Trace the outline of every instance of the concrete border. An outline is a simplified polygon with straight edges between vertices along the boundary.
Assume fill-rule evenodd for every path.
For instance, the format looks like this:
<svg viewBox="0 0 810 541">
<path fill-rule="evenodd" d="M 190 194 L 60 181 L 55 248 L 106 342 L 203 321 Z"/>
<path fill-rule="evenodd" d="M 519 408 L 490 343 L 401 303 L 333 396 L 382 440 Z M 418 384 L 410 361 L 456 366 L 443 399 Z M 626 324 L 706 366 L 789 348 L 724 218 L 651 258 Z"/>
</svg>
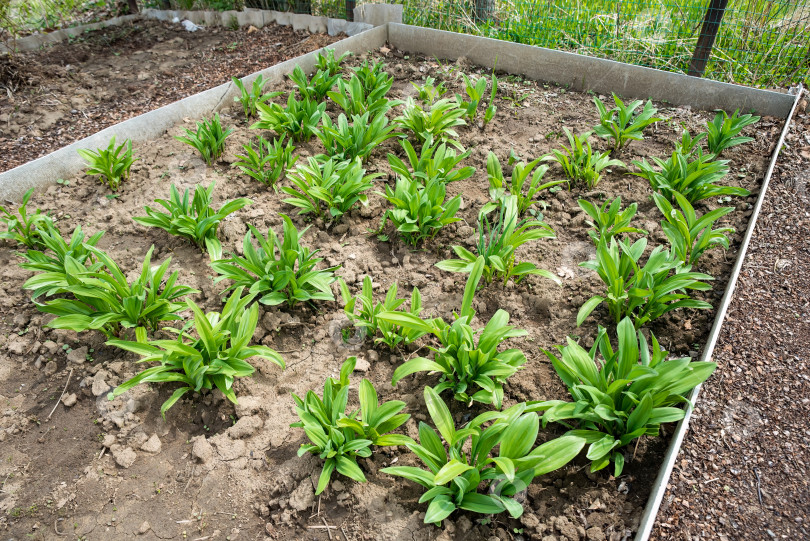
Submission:
<svg viewBox="0 0 810 541">
<path fill-rule="evenodd" d="M 112 26 L 119 26 L 123 23 L 139 19 L 141 15 L 126 15 L 94 23 L 61 29 L 56 31 L 44 34 L 37 34 L 23 37 L 16 40 L 11 40 L 13 46 L 10 50 L 25 51 L 36 50 L 44 46 L 61 42 L 65 40 L 82 34 L 86 32 L 92 31 Z M 0 53 L 8 52 L 11 48 L 0 42 Z"/>
<path fill-rule="evenodd" d="M 566 85 L 578 91 L 593 91 L 604 94 L 613 92 L 628 98 L 652 99 L 678 105 L 687 105 L 704 110 L 724 109 L 730 112 L 738 108 L 745 112 L 755 110 L 758 114 L 785 118 L 791 110 L 794 98 L 789 95 L 705 79 L 556 50 L 427 28 L 391 23 L 389 27 L 389 43 L 399 49 L 453 60 L 464 57 L 474 64 L 515 74 L 520 74 L 536 80 Z"/>
<path fill-rule="evenodd" d="M 183 117 L 198 118 L 210 115 L 232 101 L 237 92 L 236 86 L 229 82 L 119 123 L 37 159 L 0 174 L 0 200 L 19 201 L 24 193 L 30 188 L 54 183 L 57 179 L 70 177 L 79 173 L 86 167 L 76 150 L 81 149 L 94 149 L 106 146 L 114 135 L 119 142 L 129 138 L 134 142 L 146 141 L 159 137 L 169 129 L 182 122 Z M 337 56 L 346 52 L 366 51 L 379 48 L 385 44 L 387 36 L 387 26 L 380 26 L 334 43 L 327 47 L 334 49 Z M 260 74 L 272 84 L 277 84 L 299 64 L 305 72 L 313 72 L 317 54 L 324 48 L 286 61 L 247 76 L 242 79 L 246 84 L 250 84 Z"/>
</svg>

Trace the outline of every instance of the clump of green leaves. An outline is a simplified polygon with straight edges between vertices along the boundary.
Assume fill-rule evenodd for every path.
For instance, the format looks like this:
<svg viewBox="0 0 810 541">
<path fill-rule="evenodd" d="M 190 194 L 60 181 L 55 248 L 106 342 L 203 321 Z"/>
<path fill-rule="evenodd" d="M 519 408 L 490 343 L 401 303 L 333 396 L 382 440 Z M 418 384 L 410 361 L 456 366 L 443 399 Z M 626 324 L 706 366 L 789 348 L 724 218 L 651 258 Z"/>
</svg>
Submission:
<svg viewBox="0 0 810 541">
<path fill-rule="evenodd" d="M 316 257 L 318 250 L 313 251 L 300 243 L 300 239 L 309 228 L 299 232 L 288 216 L 281 214 L 283 225 L 282 236 L 278 236 L 269 228 L 266 238 L 252 225 L 248 224 L 249 230 L 243 241 L 244 258 L 233 254 L 231 258 L 211 262 L 212 269 L 219 274 L 215 282 L 227 279 L 234 283 L 225 291 L 237 288 L 245 288 L 252 294 L 259 295 L 258 302 L 267 305 L 276 305 L 286 302 L 290 307 L 300 302 L 311 303 L 318 300 L 335 300 L 329 285 L 335 281 L 334 271 L 339 267 L 332 267 L 321 270 L 315 268 L 323 259 Z M 253 236 L 258 241 L 258 249 L 254 247 L 252 241 Z"/>
<path fill-rule="evenodd" d="M 740 116 L 737 109 L 730 118 L 725 111 L 720 111 L 707 126 L 708 134 L 707 141 L 708 151 L 719 157 L 722 152 L 730 147 L 746 143 L 755 140 L 751 137 L 739 136 L 740 132 L 746 127 L 759 121 L 761 117 L 748 114 Z"/>
<path fill-rule="evenodd" d="M 0 220 L 5 226 L 5 231 L 0 231 L 0 238 L 19 245 L 23 245 L 29 248 L 38 249 L 44 247 L 41 238 L 40 231 L 54 224 L 48 215 L 38 209 L 32 213 L 28 212 L 27 206 L 34 191 L 33 187 L 24 194 L 21 204 L 15 212 L 0 204 Z"/>
<path fill-rule="evenodd" d="M 727 214 L 733 211 L 735 207 L 722 207 L 711 211 L 699 218 L 693 207 L 686 198 L 676 192 L 675 197 L 679 209 L 675 208 L 666 198 L 657 193 L 653 193 L 654 200 L 665 219 L 662 223 L 662 227 L 670 243 L 673 252 L 684 265 L 694 265 L 705 251 L 715 246 L 720 246 L 726 250 L 729 250 L 729 241 L 725 234 L 736 231 L 731 227 L 712 229 L 715 222 Z"/>
<path fill-rule="evenodd" d="M 684 129 L 681 136 L 681 139 L 675 143 L 675 152 L 683 156 L 690 157 L 700 150 L 700 142 L 708 136 L 707 132 L 703 132 L 693 137 L 688 130 Z"/>
<path fill-rule="evenodd" d="M 434 142 L 444 142 L 453 146 L 463 152 L 463 148 L 457 140 L 459 134 L 452 128 L 467 124 L 463 118 L 466 113 L 455 100 L 447 99 L 438 100 L 429 106 L 427 110 L 416 104 L 412 98 L 408 98 L 402 115 L 396 118 L 395 122 L 404 129 L 413 133 L 418 139 L 420 144 L 431 146 Z"/>
<path fill-rule="evenodd" d="M 519 370 L 526 361 L 525 355 L 518 349 L 498 350 L 499 345 L 508 338 L 524 336 L 528 333 L 508 325 L 509 314 L 501 309 L 496 312 L 483 329 L 473 329 L 471 325 L 475 313 L 472 306 L 475 291 L 483 273 L 484 258 L 480 255 L 471 271 L 465 288 L 461 310 L 452 325 L 439 318 L 424 320 L 414 315 L 397 311 L 379 313 L 378 318 L 403 327 L 435 335 L 439 341 L 440 347 L 429 347 L 435 354 L 434 360 L 418 357 L 405 362 L 395 370 L 392 381 L 394 385 L 403 378 L 417 372 L 436 372 L 442 375 L 435 389 L 437 393 L 451 389 L 456 400 L 469 404 L 474 401 L 492 404 L 495 408 L 500 409 L 503 401 L 503 385 L 507 378 Z"/>
<path fill-rule="evenodd" d="M 263 103 L 257 105 L 260 120 L 252 125 L 250 129 L 266 129 L 275 131 L 278 136 L 289 135 L 295 142 L 307 141 L 315 134 L 318 125 L 325 111 L 326 103 L 304 97 L 301 101 L 297 100 L 291 91 L 285 108 L 275 102 L 269 104 Z"/>
<path fill-rule="evenodd" d="M 380 404 L 375 388 L 366 378 L 361 381 L 358 392 L 360 410 L 346 414 L 350 382 L 349 376 L 355 368 L 356 357 L 349 357 L 341 367 L 339 379 L 327 378 L 324 385 L 323 397 L 319 397 L 314 391 L 308 391 L 304 399 L 292 394 L 300 421 L 292 423 L 291 427 L 303 428 L 310 443 L 301 445 L 298 456 L 310 453 L 319 456 L 324 462 L 315 494 L 320 494 L 328 485 L 335 470 L 339 473 L 358 482 L 366 482 L 365 476 L 357 463 L 357 457 L 370 457 L 372 445 L 383 446 L 402 445 L 413 442 L 410 437 L 390 433 L 408 420 L 410 415 L 400 413 L 406 404 L 400 401 L 390 401 Z"/>
<path fill-rule="evenodd" d="M 419 100 L 425 102 L 429 105 L 447 93 L 447 89 L 442 81 L 436 84 L 436 80 L 432 77 L 428 76 L 422 86 L 414 82 L 411 83 L 417 91 Z"/>
<path fill-rule="evenodd" d="M 299 164 L 295 169 L 288 171 L 288 178 L 292 185 L 282 187 L 282 191 L 292 196 L 283 201 L 300 209 L 299 214 L 313 213 L 317 216 L 324 219 L 338 220 L 358 202 L 366 206 L 368 200 L 365 192 L 371 188 L 373 179 L 381 175 L 380 173 L 366 175 L 359 158 L 351 161 L 337 161 L 332 158 L 318 157 L 310 157 L 306 164 Z"/>
<path fill-rule="evenodd" d="M 562 146 L 562 150 L 554 149 L 551 156 L 544 157 L 542 161 L 554 161 L 560 164 L 564 173 L 569 180 L 569 185 L 583 183 L 588 189 L 594 189 L 601 179 L 602 171 L 611 166 L 626 166 L 622 161 L 609 158 L 610 152 L 594 153 L 588 139 L 592 132 L 587 132 L 579 136 L 573 135 L 567 128 L 563 128 L 569 142 L 570 147 Z"/>
<path fill-rule="evenodd" d="M 494 119 L 494 117 L 497 111 L 497 107 L 495 104 L 495 99 L 497 95 L 498 87 L 498 80 L 493 69 L 492 75 L 491 90 L 489 102 L 484 115 L 483 124 L 484 126 Z"/>
<path fill-rule="evenodd" d="M 262 103 L 281 95 L 281 92 L 273 92 L 265 94 L 263 90 L 268 81 L 264 79 L 263 75 L 259 75 L 252 81 L 250 90 L 247 89 L 242 80 L 236 77 L 232 77 L 232 81 L 239 91 L 239 96 L 234 96 L 234 102 L 238 102 L 242 105 L 246 120 L 248 120 L 256 115 L 257 109 L 257 104 Z"/>
<path fill-rule="evenodd" d="M 353 160 L 358 157 L 364 163 L 379 144 L 391 138 L 396 137 L 393 126 L 388 126 L 388 119 L 384 113 L 378 113 L 369 123 L 369 112 L 359 115 L 353 115 L 351 125 L 344 114 L 339 115 L 337 123 L 333 124 L 331 120 L 327 115 L 323 115 L 323 127 L 317 130 L 316 134 L 323 144 L 327 155 L 340 160 Z"/>
<path fill-rule="evenodd" d="M 610 313 L 616 323 L 629 316 L 638 328 L 672 310 L 681 308 L 710 309 L 712 304 L 692 298 L 685 292 L 689 290 L 703 291 L 710 290 L 711 286 L 706 281 L 714 280 L 710 275 L 691 271 L 662 246 L 655 247 L 642 267 L 639 262 L 647 244 L 647 239 L 643 238 L 630 245 L 626 238 L 618 242 L 613 237 L 608 244 L 603 238 L 596 247 L 596 259 L 579 264 L 596 272 L 607 287 L 606 296 L 594 295 L 584 303 L 577 315 L 577 325 L 580 326 L 592 311 L 603 302 L 607 303 Z"/>
<path fill-rule="evenodd" d="M 483 277 L 486 284 L 490 284 L 496 278 L 502 281 L 504 285 L 512 278 L 517 284 L 530 275 L 538 275 L 549 279 L 560 285 L 560 280 L 552 273 L 529 262 L 517 262 L 516 253 L 518 248 L 528 242 L 544 238 L 555 238 L 552 228 L 542 221 L 536 220 L 519 220 L 516 195 L 504 199 L 497 218 L 490 220 L 485 212 L 479 213 L 478 240 L 475 254 L 460 246 L 453 246 L 453 250 L 459 258 L 441 261 L 435 265 L 442 270 L 468 273 L 472 271 L 479 256 L 484 258 Z"/>
<path fill-rule="evenodd" d="M 564 436 L 534 447 L 539 429 L 539 418 L 522 403 L 501 412 L 485 412 L 457 429 L 447 406 L 433 388 L 425 387 L 424 394 L 429 414 L 439 434 L 424 421 L 419 424 L 419 443 L 408 443 L 407 447 L 423 462 L 427 469 L 407 466 L 395 466 L 381 469 L 381 472 L 405 478 L 421 485 L 426 489 L 418 503 L 429 502 L 423 522 L 438 525 L 458 508 L 485 515 L 496 514 L 506 511 L 515 519 L 523 514 L 523 505 L 516 496 L 525 489 L 535 477 L 557 470 L 573 460 L 585 445 L 584 439 L 573 436 Z M 488 421 L 494 421 L 489 427 L 483 427 Z"/>
<path fill-rule="evenodd" d="M 485 77 L 481 77 L 474 83 L 465 73 L 461 74 L 465 84 L 465 92 L 469 101 L 466 101 L 462 95 L 457 93 L 455 97 L 458 104 L 464 111 L 465 116 L 470 122 L 474 121 L 480 104 L 483 100 L 485 96 L 487 87 L 487 82 Z"/>
<path fill-rule="evenodd" d="M 109 338 L 117 336 L 122 328 L 134 328 L 145 337 L 146 329 L 155 330 L 160 322 L 181 319 L 178 312 L 186 307 L 184 296 L 198 291 L 186 286 L 177 284 L 178 272 L 174 272 L 162 283 L 172 258 L 155 268 L 151 267 L 151 258 L 154 247 L 150 248 L 145 257 L 139 276 L 131 285 L 116 263 L 102 250 L 87 244 L 82 249 L 90 254 L 102 265 L 86 268 L 85 263 L 68 254 L 62 255 L 62 268 L 38 274 L 29 279 L 23 287 L 50 296 L 61 294 L 67 295 L 36 304 L 40 311 L 57 315 L 47 326 L 59 329 L 68 329 L 78 332 L 89 330 L 100 330 Z"/>
<path fill-rule="evenodd" d="M 162 415 L 188 392 L 202 392 L 217 387 L 232 403 L 238 403 L 233 387 L 234 378 L 251 376 L 255 369 L 248 361 L 251 357 L 263 358 L 283 368 L 285 364 L 282 358 L 276 351 L 261 345 L 249 346 L 258 322 L 258 304 L 252 303 L 254 295 L 242 296 L 242 289 L 237 287 L 225 304 L 221 313 L 213 312 L 204 313 L 193 301 L 186 302 L 193 313 L 193 320 L 180 329 L 166 327 L 165 331 L 177 333 L 177 340 L 132 341 L 110 340 L 107 344 L 141 355 L 140 363 L 157 363 L 114 389 L 108 396 L 111 400 L 142 383 L 178 382 L 182 384 L 161 406 Z M 196 338 L 188 332 L 192 325 L 196 331 Z"/>
<path fill-rule="evenodd" d="M 598 244 L 601 239 L 608 243 L 614 236 L 630 233 L 646 235 L 648 231 L 629 226 L 637 211 L 637 203 L 632 203 L 625 209 L 621 211 L 621 197 L 616 197 L 613 201 L 607 200 L 599 207 L 584 199 L 579 199 L 578 204 L 592 220 L 587 222 L 592 228 L 588 233 L 594 244 Z"/>
<path fill-rule="evenodd" d="M 367 58 L 360 66 L 351 68 L 353 75 L 359 79 L 368 94 L 381 86 L 390 86 L 393 82 L 393 77 L 384 71 L 385 64 L 382 60 L 372 63 Z"/>
<path fill-rule="evenodd" d="M 586 456 L 591 462 L 591 472 L 597 471 L 614 462 L 614 476 L 620 476 L 626 459 L 620 450 L 637 438 L 646 435 L 654 437 L 659 434 L 661 424 L 679 421 L 685 416 L 685 410 L 677 406 L 688 402 L 686 396 L 693 388 L 707 379 L 716 368 L 715 362 L 693 361 L 688 358 L 666 360 L 667 355 L 651 332 L 652 352 L 648 351 L 647 343 L 642 333 L 636 333 L 631 318 L 625 318 L 617 325 L 618 349 L 613 351 L 606 329 L 600 327 L 598 338 L 589 353 L 569 337 L 567 347 L 558 346 L 559 354 L 544 351 L 557 373 L 568 388 L 573 402 L 555 400 L 528 404 L 545 412 L 542 418 L 544 428 L 548 422 L 557 422 L 570 427 L 569 421 L 574 420 L 577 426 L 565 435 L 583 438 L 589 445 Z M 601 363 L 597 363 L 597 351 L 602 355 Z"/>
<path fill-rule="evenodd" d="M 78 149 L 78 153 L 85 161 L 88 166 L 86 174 L 91 175 L 97 175 L 102 183 L 108 185 L 113 192 L 117 190 L 121 182 L 129 177 L 131 166 L 138 159 L 133 157 L 132 142 L 128 138 L 121 146 L 116 146 L 115 136 L 113 136 L 107 148 L 100 148 L 96 150 Z"/>
<path fill-rule="evenodd" d="M 316 56 L 315 67 L 332 75 L 338 74 L 342 66 L 340 66 L 344 59 L 352 54 L 351 52 L 347 52 L 336 58 L 334 49 L 326 48 L 322 52 L 318 52 Z"/>
<path fill-rule="evenodd" d="M 365 113 L 372 115 L 384 114 L 392 108 L 402 102 L 396 100 L 389 100 L 385 97 L 390 90 L 393 83 L 393 78 L 384 78 L 374 79 L 374 86 L 369 87 L 365 86 L 362 80 L 355 73 L 348 82 L 342 79 L 337 79 L 337 91 L 330 91 L 326 94 L 349 115 L 361 115 Z"/>
<path fill-rule="evenodd" d="M 457 195 L 446 202 L 446 187 L 444 182 L 435 178 L 430 180 L 424 185 L 417 180 L 412 180 L 398 176 L 394 189 L 389 186 L 385 185 L 385 193 L 376 192 L 390 202 L 393 207 L 384 213 L 379 230 L 383 230 L 388 220 L 393 223 L 397 231 L 406 242 L 414 246 L 426 240 L 432 239 L 442 227 L 461 220 L 456 215 L 461 205 L 461 196 Z"/>
<path fill-rule="evenodd" d="M 539 158 L 527 164 L 523 161 L 516 163 L 512 171 L 510 182 L 506 182 L 500 162 L 494 152 L 489 152 L 487 159 L 487 171 L 490 188 L 489 195 L 499 206 L 506 195 L 507 188 L 512 196 L 516 196 L 518 215 L 523 216 L 526 212 L 536 201 L 535 197 L 542 191 L 566 182 L 566 180 L 551 181 L 541 184 L 543 178 L 548 169 L 548 165 L 537 166 L 544 158 Z M 531 179 L 526 185 L 530 175 Z"/>
<path fill-rule="evenodd" d="M 295 148 L 291 139 L 284 145 L 285 137 L 276 138 L 268 142 L 260 135 L 254 145 L 243 145 L 245 155 L 235 155 L 239 161 L 233 163 L 232 167 L 237 167 L 250 177 L 268 186 L 275 188 L 275 184 L 296 162 L 298 157 L 293 154 Z"/>
<path fill-rule="evenodd" d="M 36 300 L 39 296 L 59 293 L 59 288 L 54 289 L 49 282 L 58 280 L 67 281 L 67 271 L 66 267 L 68 256 L 91 272 L 98 272 L 104 264 L 96 260 L 90 248 L 95 246 L 103 235 L 104 231 L 98 232 L 86 240 L 81 226 L 77 226 L 69 240 L 65 240 L 56 226 L 51 223 L 39 230 L 41 249 L 30 249 L 22 256 L 27 260 L 19 265 L 23 269 L 47 274 L 48 278 L 42 281 L 42 285 L 34 290 L 31 298 Z"/>
<path fill-rule="evenodd" d="M 639 168 L 639 173 L 630 173 L 645 178 L 649 181 L 653 190 L 662 194 L 671 202 L 675 201 L 674 193 L 681 193 L 691 204 L 707 198 L 730 196 L 748 196 L 750 192 L 740 187 L 726 186 L 716 184 L 729 173 L 728 160 L 714 160 L 713 154 L 705 154 L 698 148 L 692 155 L 688 156 L 675 152 L 666 161 L 653 156 L 654 163 L 659 167 L 660 171 L 656 169 L 644 159 L 640 162 L 636 161 L 631 162 Z"/>
<path fill-rule="evenodd" d="M 170 188 L 170 198 L 154 200 L 168 212 L 162 212 L 148 206 L 144 207 L 148 216 L 133 217 L 134 221 L 142 225 L 160 228 L 173 235 L 185 237 L 192 241 L 202 250 L 208 252 L 212 260 L 220 259 L 221 251 L 221 244 L 217 237 L 218 227 L 222 220 L 230 214 L 252 203 L 251 199 L 241 198 L 226 202 L 217 211 L 212 206 L 215 183 L 213 181 L 207 189 L 200 185 L 195 185 L 193 198 L 190 198 L 190 192 L 187 188 L 181 196 L 173 183 Z"/>
<path fill-rule="evenodd" d="M 176 139 L 191 146 L 199 152 L 207 165 L 211 165 L 218 160 L 224 151 L 225 141 L 233 132 L 233 128 L 224 129 L 221 123 L 220 117 L 217 112 L 211 120 L 203 120 L 196 123 L 196 129 L 192 130 L 184 128 L 186 136 L 175 136 Z"/>
<path fill-rule="evenodd" d="M 365 276 L 361 292 L 353 298 L 344 280 L 339 280 L 341 293 L 344 304 L 344 312 L 354 325 L 363 329 L 366 338 L 374 338 L 375 343 L 384 343 L 392 350 L 401 345 L 408 345 L 425 334 L 421 331 L 410 329 L 406 329 L 382 320 L 377 317 L 380 313 L 398 310 L 407 300 L 397 298 L 398 285 L 394 282 L 390 287 L 383 302 L 374 303 L 371 277 Z M 410 309 L 406 312 L 418 317 L 422 310 L 421 295 L 418 288 L 414 288 L 410 298 Z M 381 335 L 375 338 L 377 334 Z"/>
<path fill-rule="evenodd" d="M 626 105 L 615 93 L 613 96 L 615 107 L 609 110 L 598 97 L 594 97 L 594 102 L 597 108 L 601 123 L 593 129 L 594 133 L 600 137 L 611 140 L 612 149 L 618 152 L 622 150 L 629 142 L 634 140 L 639 141 L 643 139 L 643 129 L 650 125 L 663 119 L 654 116 L 658 111 L 649 100 L 644 104 L 642 111 L 636 114 L 636 109 L 642 104 L 642 100 L 636 100 Z"/>
<path fill-rule="evenodd" d="M 430 145 L 423 145 L 418 155 L 409 141 L 403 139 L 401 143 L 409 163 L 407 164 L 401 159 L 392 153 L 388 153 L 388 161 L 393 172 L 403 178 L 426 185 L 431 179 L 446 183 L 467 179 L 474 174 L 475 168 L 468 166 L 456 168 L 462 161 L 470 156 L 471 151 L 466 151 L 458 155 L 454 149 L 448 148 L 446 143 Z"/>
<path fill-rule="evenodd" d="M 337 74 L 331 74 L 327 71 L 317 70 L 310 80 L 299 65 L 297 65 L 289 77 L 297 86 L 300 94 L 302 98 L 320 102 L 324 100 L 327 94 L 335 85 L 340 76 Z"/>
</svg>

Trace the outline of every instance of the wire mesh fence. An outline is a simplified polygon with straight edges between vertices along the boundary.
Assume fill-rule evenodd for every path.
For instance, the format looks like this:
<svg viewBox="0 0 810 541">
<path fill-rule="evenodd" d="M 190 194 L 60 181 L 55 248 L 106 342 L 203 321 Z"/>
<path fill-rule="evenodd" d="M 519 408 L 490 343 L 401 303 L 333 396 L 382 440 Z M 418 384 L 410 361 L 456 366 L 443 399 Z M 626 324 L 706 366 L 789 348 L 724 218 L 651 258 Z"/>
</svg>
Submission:
<svg viewBox="0 0 810 541">
<path fill-rule="evenodd" d="M 404 4 L 404 23 L 466 33 L 564 50 L 672 71 L 686 72 L 699 39 L 710 0 L 395 0 Z M 785 86 L 810 79 L 810 0 L 729 0 L 726 5 L 704 76 L 719 80 L 764 87 Z"/>
</svg>

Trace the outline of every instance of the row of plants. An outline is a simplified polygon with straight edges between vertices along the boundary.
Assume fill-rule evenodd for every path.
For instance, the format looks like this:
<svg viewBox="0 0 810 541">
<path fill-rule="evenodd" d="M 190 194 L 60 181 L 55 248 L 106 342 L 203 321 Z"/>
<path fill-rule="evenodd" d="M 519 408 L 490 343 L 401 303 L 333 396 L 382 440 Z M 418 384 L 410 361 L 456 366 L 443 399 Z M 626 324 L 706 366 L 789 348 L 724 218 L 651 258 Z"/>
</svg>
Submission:
<svg viewBox="0 0 810 541">
<path fill-rule="evenodd" d="M 594 153 L 586 135 L 567 134 L 571 147 L 528 162 L 512 154 L 508 181 L 494 153 L 486 158 L 491 200 L 478 213 L 478 241 L 474 250 L 453 246 L 457 258 L 437 263 L 440 270 L 469 273 L 460 310 L 450 324 L 441 318 L 423 319 L 420 292 L 414 288 L 407 308 L 394 283 L 382 302 L 375 302 L 369 277 L 356 297 L 334 274 L 338 267 L 320 269 L 317 251 L 305 247 L 291 219 L 282 214 L 282 234 L 260 232 L 249 224 L 241 256 L 223 257 L 217 227 L 226 216 L 252 203 L 244 197 L 213 208 L 213 184 L 180 193 L 172 184 L 169 197 L 134 221 L 187 238 L 209 254 L 216 281 L 229 280 L 230 295 L 221 312 L 204 312 L 187 296 L 197 292 L 177 283 L 177 271 L 166 277 L 170 261 L 152 269 L 150 248 L 137 281 L 129 283 L 115 262 L 96 246 L 102 232 L 85 241 L 80 226 L 67 241 L 48 215 L 27 212 L 30 190 L 16 212 L 0 207 L 7 230 L 2 237 L 27 246 L 25 268 L 39 272 L 25 283 L 39 309 L 57 315 L 50 327 L 103 331 L 110 345 L 134 352 L 151 366 L 111 392 L 110 399 L 141 383 L 178 381 L 182 384 L 161 407 L 163 414 L 186 393 L 216 387 L 235 403 L 234 379 L 252 374 L 249 357 L 261 356 L 283 367 L 283 358 L 270 348 L 249 345 L 258 320 L 258 306 L 334 301 L 332 286 L 337 280 L 346 315 L 373 341 L 395 349 L 429 337 L 431 356 L 410 359 L 394 370 L 392 385 L 420 371 L 439 375 L 437 383 L 423 390 L 433 426 L 419 423 L 419 442 L 393 432 L 408 420 L 402 401 L 379 403 L 373 386 L 365 379 L 359 389 L 360 411 L 346 413 L 353 358 L 344 363 L 338 380 L 327 379 L 322 398 L 311 391 L 294 403 L 309 442 L 300 448 L 325 460 L 317 492 L 324 490 L 334 471 L 361 482 L 366 479 L 355 458 L 370 456 L 376 446 L 405 445 L 428 469 L 400 466 L 381 471 L 415 481 L 426 488 L 420 503 L 429 502 L 424 521 L 437 524 L 457 509 L 489 514 L 507 511 L 516 518 L 523 510 L 516 496 L 536 477 L 564 466 L 586 448 L 593 472 L 614 464 L 614 475 L 620 475 L 624 465 L 623 447 L 643 435 L 657 435 L 661 424 L 683 418 L 686 393 L 709 376 L 716 365 L 684 359 L 669 360 L 651 332 L 651 350 L 640 328 L 673 309 L 712 307 L 688 292 L 710 290 L 711 275 L 691 271 L 705 250 L 718 246 L 728 249 L 727 228 L 713 226 L 734 207 L 724 207 L 699 216 L 692 204 L 705 198 L 748 194 L 743 189 L 718 184 L 729 168 L 718 156 L 726 147 L 745 142 L 738 134 L 754 117 L 719 114 L 704 136 L 684 134 L 669 161 L 635 162 L 652 187 L 669 245 L 647 249 L 646 232 L 632 225 L 636 203 L 623 209 L 619 197 L 600 206 L 583 199 L 578 202 L 588 216 L 597 258 L 581 264 L 597 272 L 607 291 L 584 302 L 576 321 L 580 326 L 599 304 L 606 304 L 614 324 L 599 328 L 590 352 L 573 341 L 545 353 L 569 391 L 572 400 L 525 402 L 503 409 L 505 382 L 527 362 L 520 348 L 499 350 L 503 341 L 528 334 L 509 325 L 509 313 L 499 309 L 483 327 L 474 327 L 473 299 L 477 290 L 495 281 L 519 283 L 535 274 L 560 283 L 552 273 L 516 258 L 521 245 L 555 235 L 534 206 L 543 191 L 573 185 L 596 186 L 603 169 L 619 164 L 611 157 L 659 119 L 649 101 L 639 113 L 640 101 L 608 110 L 595 98 L 601 124 L 593 131 L 613 144 L 610 152 Z M 417 88 L 421 104 L 386 99 L 392 80 L 380 63 L 355 67 L 348 82 L 340 77 L 340 61 L 329 52 L 318 58 L 318 71 L 309 79 L 299 68 L 290 75 L 301 99 L 290 93 L 285 107 L 270 101 L 280 93 L 263 94 L 264 81 L 258 80 L 239 97 L 247 117 L 260 116 L 252 128 L 275 130 L 277 137 L 246 148 L 236 165 L 250 177 L 273 187 L 286 174 L 285 202 L 307 215 L 335 221 L 367 198 L 377 176 L 362 167 L 381 142 L 399 136 L 404 157 L 387 155 L 397 181 L 379 194 L 392 205 L 384 213 L 378 234 L 390 220 L 403 241 L 415 246 L 434 237 L 443 226 L 459 220 L 460 195 L 447 200 L 446 184 L 472 177 L 475 169 L 461 164 L 470 154 L 459 142 L 455 128 L 473 120 L 488 86 L 464 77 L 468 97 L 444 98 L 444 84 L 429 79 Z M 134 159 L 130 141 L 118 147 L 113 139 L 108 148 L 84 154 L 92 169 L 114 188 L 127 176 Z M 218 115 L 178 139 L 195 147 L 209 164 L 222 154 L 228 134 Z M 458 402 L 489 404 L 494 408 L 457 428 L 441 394 L 450 392 Z M 294 143 L 318 136 L 327 152 L 295 166 Z M 554 422 L 570 429 L 565 435 L 535 447 L 539 426 Z M 176 340 L 149 338 L 163 321 L 181 321 L 181 328 L 166 327 Z M 567 178 L 548 182 L 545 161 L 558 163 Z M 497 79 L 493 76 L 484 122 L 494 116 Z M 327 97 L 344 110 L 334 125 L 325 112 Z M 389 127 L 386 113 L 402 104 L 404 111 Z M 130 327 L 136 340 L 123 339 Z M 708 153 L 699 145 L 706 138 Z"/>
</svg>

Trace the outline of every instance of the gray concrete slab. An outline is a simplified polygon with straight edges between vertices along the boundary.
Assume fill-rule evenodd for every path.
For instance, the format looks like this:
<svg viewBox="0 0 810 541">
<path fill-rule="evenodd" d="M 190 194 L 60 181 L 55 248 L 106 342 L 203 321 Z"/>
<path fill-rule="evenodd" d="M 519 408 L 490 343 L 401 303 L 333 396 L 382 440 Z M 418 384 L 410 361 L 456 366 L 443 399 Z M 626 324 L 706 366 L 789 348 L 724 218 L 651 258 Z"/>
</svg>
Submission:
<svg viewBox="0 0 810 541">
<path fill-rule="evenodd" d="M 472 63 L 491 68 L 496 64 L 499 71 L 527 76 L 532 79 L 566 85 L 578 91 L 593 91 L 606 94 L 614 92 L 626 98 L 652 99 L 678 105 L 685 105 L 704 110 L 724 109 L 730 112 L 738 108 L 745 112 L 755 111 L 759 114 L 785 118 L 793 105 L 793 97 L 786 94 L 691 77 L 685 75 L 565 52 L 481 37 L 392 23 L 389 27 L 389 42 L 401 50 L 452 59 L 464 57 Z"/>
<path fill-rule="evenodd" d="M 401 4 L 378 4 L 362 4 L 354 8 L 353 12 L 355 21 L 362 22 L 375 26 L 379 26 L 388 23 L 402 23 L 404 6 Z"/>
</svg>

